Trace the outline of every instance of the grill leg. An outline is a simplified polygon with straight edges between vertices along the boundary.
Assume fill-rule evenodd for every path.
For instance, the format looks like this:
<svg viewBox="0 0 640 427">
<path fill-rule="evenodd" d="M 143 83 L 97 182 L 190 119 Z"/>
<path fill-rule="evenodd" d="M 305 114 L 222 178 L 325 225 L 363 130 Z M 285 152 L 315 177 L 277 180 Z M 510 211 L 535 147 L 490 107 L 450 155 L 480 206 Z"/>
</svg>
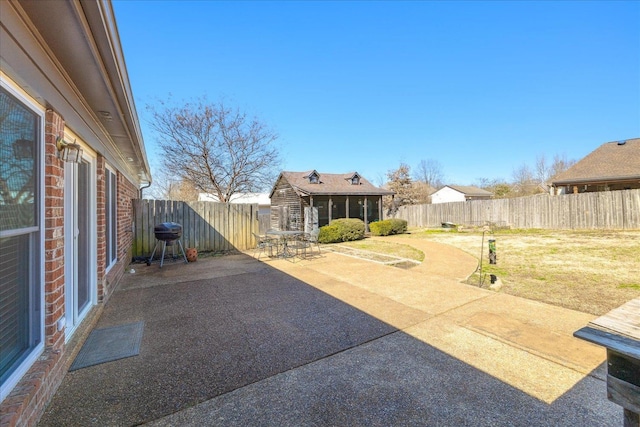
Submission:
<svg viewBox="0 0 640 427">
<path fill-rule="evenodd" d="M 160 264 L 160 268 L 162 268 L 165 254 L 166 246 L 167 242 L 164 240 L 163 239 L 163 244 L 162 255 Z"/>
<path fill-rule="evenodd" d="M 184 250 L 182 245 L 181 240 L 179 240 L 177 241 L 179 245 L 182 252 L 182 253 L 184 260 L 185 263 L 188 263 L 188 261 L 186 257 L 186 254 Z"/>
<path fill-rule="evenodd" d="M 158 246 L 159 242 L 158 240 L 157 240 L 152 253 L 151 256 L 147 262 L 147 265 L 150 265 L 152 261 Z"/>
</svg>

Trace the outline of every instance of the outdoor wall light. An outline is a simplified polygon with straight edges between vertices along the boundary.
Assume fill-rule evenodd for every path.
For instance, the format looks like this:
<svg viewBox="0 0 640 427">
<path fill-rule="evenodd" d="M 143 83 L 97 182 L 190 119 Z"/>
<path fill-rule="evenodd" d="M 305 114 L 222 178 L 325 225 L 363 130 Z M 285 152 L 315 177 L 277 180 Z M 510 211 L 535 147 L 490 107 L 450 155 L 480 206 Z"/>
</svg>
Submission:
<svg viewBox="0 0 640 427">
<path fill-rule="evenodd" d="M 57 137 L 56 142 L 56 146 L 59 153 L 61 159 L 66 162 L 76 163 L 80 163 L 82 159 L 83 150 L 81 146 L 74 141 L 74 143 L 70 143 L 65 141 L 61 137 Z"/>
</svg>

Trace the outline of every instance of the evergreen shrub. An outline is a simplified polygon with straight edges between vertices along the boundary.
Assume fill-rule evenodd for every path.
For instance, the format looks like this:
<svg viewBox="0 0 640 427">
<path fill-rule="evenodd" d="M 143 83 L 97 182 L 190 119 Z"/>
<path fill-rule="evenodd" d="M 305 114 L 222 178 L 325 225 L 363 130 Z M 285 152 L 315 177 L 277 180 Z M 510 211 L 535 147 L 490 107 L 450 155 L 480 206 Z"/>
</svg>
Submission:
<svg viewBox="0 0 640 427">
<path fill-rule="evenodd" d="M 363 239 L 365 230 L 364 224 L 363 220 L 352 218 L 335 219 L 328 225 L 321 227 L 318 239 L 320 243 L 332 243 L 357 240 Z"/>
<path fill-rule="evenodd" d="M 370 229 L 372 234 L 378 236 L 384 236 L 396 234 L 402 234 L 406 233 L 407 229 L 407 220 L 391 218 L 385 220 L 374 222 L 369 224 Z"/>
</svg>

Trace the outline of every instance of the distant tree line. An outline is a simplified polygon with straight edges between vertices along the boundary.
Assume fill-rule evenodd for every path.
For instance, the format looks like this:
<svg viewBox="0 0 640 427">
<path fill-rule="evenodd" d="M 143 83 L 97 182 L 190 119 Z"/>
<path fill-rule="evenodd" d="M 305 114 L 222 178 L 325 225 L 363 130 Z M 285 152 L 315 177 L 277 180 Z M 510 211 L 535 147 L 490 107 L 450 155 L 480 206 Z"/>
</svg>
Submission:
<svg viewBox="0 0 640 427">
<path fill-rule="evenodd" d="M 576 161 L 567 159 L 566 155 L 555 155 L 550 162 L 545 155 L 537 155 L 534 165 L 524 164 L 514 170 L 510 181 L 500 178 L 478 178 L 472 185 L 493 193 L 494 198 L 508 198 L 528 196 L 548 192 L 550 183 L 553 178 L 573 165 Z M 415 204 L 425 204 L 431 202 L 430 197 L 432 193 L 445 186 L 443 167 L 436 159 L 420 160 L 412 174 L 410 166 L 402 162 L 397 169 L 389 170 L 386 175 L 386 183 L 380 184 L 396 193 L 394 197 L 387 197 L 384 201 L 384 207 L 388 212 L 392 212 L 400 206 Z"/>
</svg>

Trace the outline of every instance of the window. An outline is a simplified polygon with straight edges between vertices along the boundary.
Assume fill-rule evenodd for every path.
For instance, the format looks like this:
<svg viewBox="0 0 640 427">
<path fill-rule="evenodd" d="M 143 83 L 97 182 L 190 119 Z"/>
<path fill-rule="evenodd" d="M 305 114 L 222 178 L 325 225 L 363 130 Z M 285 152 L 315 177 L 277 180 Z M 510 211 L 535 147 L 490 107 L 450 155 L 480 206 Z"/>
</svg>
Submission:
<svg viewBox="0 0 640 427">
<path fill-rule="evenodd" d="M 351 184 L 354 185 L 359 185 L 360 183 L 360 177 L 358 175 L 354 175 L 351 180 Z"/>
<path fill-rule="evenodd" d="M 0 143 L 0 198 L 0 302 L 0 384 L 3 390 L 0 400 L 17 381 L 15 372 L 23 368 L 34 357 L 35 351 L 42 343 L 42 322 L 41 257 L 42 252 L 41 233 L 41 185 L 42 115 L 34 111 L 2 85 L 0 93 Z"/>
<path fill-rule="evenodd" d="M 117 186 L 116 173 L 107 168 L 106 167 L 105 172 L 106 183 L 105 188 L 105 224 L 107 263 L 107 269 L 111 267 L 117 260 Z"/>
<path fill-rule="evenodd" d="M 319 180 L 319 176 L 315 173 L 314 173 L 309 176 L 309 182 L 312 184 L 318 184 Z"/>
</svg>

